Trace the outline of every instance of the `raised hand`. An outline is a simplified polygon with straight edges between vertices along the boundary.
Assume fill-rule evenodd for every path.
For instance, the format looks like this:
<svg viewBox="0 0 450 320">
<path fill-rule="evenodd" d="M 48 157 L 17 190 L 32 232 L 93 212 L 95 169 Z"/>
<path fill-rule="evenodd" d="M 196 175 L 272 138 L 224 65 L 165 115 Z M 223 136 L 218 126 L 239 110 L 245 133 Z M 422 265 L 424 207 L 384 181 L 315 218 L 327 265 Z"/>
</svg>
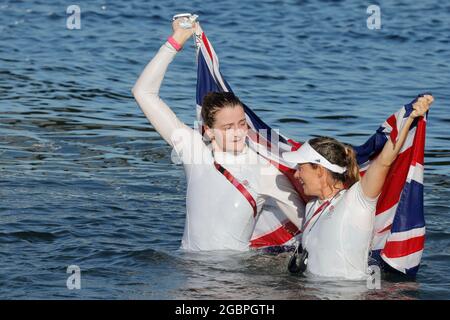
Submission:
<svg viewBox="0 0 450 320">
<path fill-rule="evenodd" d="M 410 115 L 411 118 L 416 118 L 424 115 L 429 109 L 434 100 L 433 96 L 431 95 L 424 95 L 423 97 L 419 97 L 417 101 L 413 104 L 413 110 Z"/>
<path fill-rule="evenodd" d="M 173 35 L 172 36 L 182 47 L 188 39 L 193 35 L 195 28 L 198 22 L 196 22 L 192 23 L 192 27 L 188 29 L 185 29 L 180 26 L 180 22 L 184 21 L 185 18 L 179 18 L 172 22 Z"/>
</svg>

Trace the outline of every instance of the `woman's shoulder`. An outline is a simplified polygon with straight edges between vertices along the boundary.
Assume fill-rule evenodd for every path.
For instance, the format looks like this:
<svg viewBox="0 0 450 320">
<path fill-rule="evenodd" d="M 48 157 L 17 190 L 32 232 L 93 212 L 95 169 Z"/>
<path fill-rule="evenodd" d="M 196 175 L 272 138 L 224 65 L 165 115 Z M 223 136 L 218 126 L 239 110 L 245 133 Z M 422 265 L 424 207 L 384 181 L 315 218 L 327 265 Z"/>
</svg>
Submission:
<svg viewBox="0 0 450 320">
<path fill-rule="evenodd" d="M 201 164 L 197 161 L 207 161 L 209 164 L 211 159 L 205 159 L 205 156 L 211 152 L 206 143 L 201 133 L 197 129 L 193 129 L 187 126 L 179 127 L 173 134 L 172 139 L 175 150 L 182 157 L 184 164 Z"/>
<path fill-rule="evenodd" d="M 374 198 L 371 198 L 365 195 L 361 185 L 361 181 L 358 181 L 352 185 L 346 192 L 345 196 L 346 200 L 346 205 L 356 208 L 358 207 L 361 208 L 371 210 L 369 211 L 375 210 L 378 199 L 378 197 Z"/>
<path fill-rule="evenodd" d="M 364 192 L 361 184 L 361 180 L 360 180 L 356 182 L 347 190 L 359 196 L 365 200 L 369 202 L 374 202 L 376 203 L 378 201 L 379 195 L 376 197 L 372 198 L 367 196 Z"/>
</svg>

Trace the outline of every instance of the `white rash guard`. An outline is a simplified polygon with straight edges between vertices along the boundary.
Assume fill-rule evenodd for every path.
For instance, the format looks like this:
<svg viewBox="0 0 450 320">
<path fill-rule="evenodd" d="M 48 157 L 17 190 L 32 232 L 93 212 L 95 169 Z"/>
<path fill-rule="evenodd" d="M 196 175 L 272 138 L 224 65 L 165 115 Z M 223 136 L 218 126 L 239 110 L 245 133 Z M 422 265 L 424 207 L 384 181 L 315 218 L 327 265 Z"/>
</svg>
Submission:
<svg viewBox="0 0 450 320">
<path fill-rule="evenodd" d="M 253 209 L 246 198 L 214 167 L 214 160 L 225 168 L 243 185 L 256 201 L 258 214 L 269 197 L 274 200 L 278 208 L 300 229 L 304 214 L 303 204 L 288 179 L 273 166 L 247 146 L 237 155 L 226 152 L 212 152 L 210 145 L 206 145 L 200 133 L 181 122 L 173 112 L 159 96 L 159 90 L 168 66 L 177 52 L 167 41 L 144 70 L 133 88 L 133 93 L 140 107 L 150 122 L 166 142 L 172 146 L 183 163 L 188 184 L 186 204 L 187 214 L 181 248 L 188 250 L 235 250 L 244 251 L 249 249 L 250 241 L 256 222 Z"/>
<path fill-rule="evenodd" d="M 359 182 L 357 182 L 332 203 L 329 208 L 324 210 L 322 215 L 317 214 L 317 223 L 312 219 L 302 236 L 302 247 L 308 251 L 307 271 L 318 276 L 352 279 L 356 280 L 366 278 L 368 273 L 368 256 L 373 235 L 373 231 L 377 198 L 372 199 L 365 196 Z M 307 221 L 324 201 L 314 200 L 307 203 L 305 221 Z"/>
</svg>

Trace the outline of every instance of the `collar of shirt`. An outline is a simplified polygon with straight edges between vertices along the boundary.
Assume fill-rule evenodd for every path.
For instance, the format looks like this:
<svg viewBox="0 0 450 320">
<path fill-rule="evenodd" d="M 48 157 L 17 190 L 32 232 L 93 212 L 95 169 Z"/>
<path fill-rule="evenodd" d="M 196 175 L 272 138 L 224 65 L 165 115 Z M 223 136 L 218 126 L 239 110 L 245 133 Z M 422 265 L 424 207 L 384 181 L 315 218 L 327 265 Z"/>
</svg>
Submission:
<svg viewBox="0 0 450 320">
<path fill-rule="evenodd" d="M 245 145 L 243 150 L 240 152 L 236 154 L 232 152 L 222 151 L 214 151 L 214 159 L 219 163 L 223 165 L 237 165 L 250 164 L 249 161 L 249 149 L 247 145 Z"/>
</svg>

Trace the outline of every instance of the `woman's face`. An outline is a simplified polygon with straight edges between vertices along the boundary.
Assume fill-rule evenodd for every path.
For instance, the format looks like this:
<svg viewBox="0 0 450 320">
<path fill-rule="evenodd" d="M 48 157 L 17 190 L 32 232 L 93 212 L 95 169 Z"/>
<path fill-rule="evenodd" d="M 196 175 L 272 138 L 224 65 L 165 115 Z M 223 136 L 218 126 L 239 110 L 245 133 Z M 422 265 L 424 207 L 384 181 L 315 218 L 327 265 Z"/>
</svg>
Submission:
<svg viewBox="0 0 450 320">
<path fill-rule="evenodd" d="M 224 107 L 215 114 L 215 122 L 213 128 L 208 128 L 210 137 L 213 136 L 218 146 L 222 151 L 235 152 L 240 152 L 244 149 L 245 143 L 245 138 L 248 132 L 248 128 L 244 110 L 242 106 L 234 106 L 232 107 Z"/>
<path fill-rule="evenodd" d="M 320 167 L 315 168 L 309 163 L 305 163 L 303 164 L 298 164 L 298 168 L 294 175 L 295 178 L 302 184 L 305 195 L 310 196 L 321 196 L 322 185 L 320 175 Z"/>
</svg>

